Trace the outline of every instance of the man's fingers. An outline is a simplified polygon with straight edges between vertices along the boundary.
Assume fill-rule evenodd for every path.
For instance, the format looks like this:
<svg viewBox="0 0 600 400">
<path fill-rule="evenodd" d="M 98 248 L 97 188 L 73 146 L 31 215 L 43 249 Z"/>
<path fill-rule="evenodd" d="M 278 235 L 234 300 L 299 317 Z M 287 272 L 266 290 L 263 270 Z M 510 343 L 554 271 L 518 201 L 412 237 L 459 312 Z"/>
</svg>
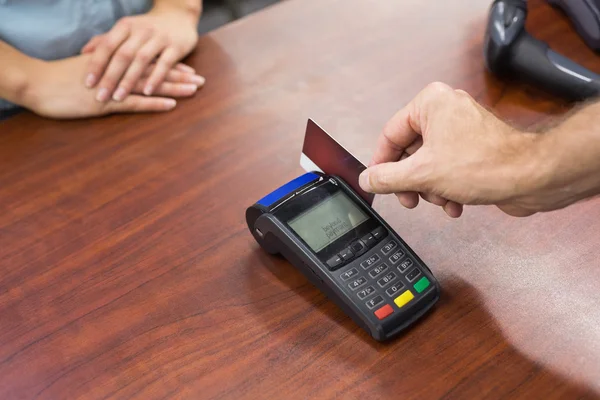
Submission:
<svg viewBox="0 0 600 400">
<path fill-rule="evenodd" d="M 429 85 L 424 89 L 409 103 L 392 117 L 385 126 L 382 133 L 379 138 L 370 165 L 399 160 L 407 147 L 411 146 L 424 131 L 428 116 L 429 106 L 440 101 L 440 95 L 445 95 L 449 93 L 454 93 L 451 87 L 442 83 L 436 82 Z"/>
<path fill-rule="evenodd" d="M 111 101 L 106 104 L 106 111 L 110 113 L 142 112 L 162 112 L 171 110 L 176 106 L 176 102 L 174 99 L 161 97 L 149 97 L 137 95 L 130 95 L 121 102 L 117 102 Z"/>
<path fill-rule="evenodd" d="M 422 139 L 423 138 L 419 137 L 409 146 L 405 149 L 401 156 L 399 160 L 403 160 L 409 157 L 414 154 L 422 147 L 423 143 Z"/>
<path fill-rule="evenodd" d="M 455 202 L 453 201 L 448 201 L 443 207 L 443 208 L 447 215 L 451 217 L 452 218 L 457 218 L 461 216 L 463 211 L 463 205 Z"/>
<path fill-rule="evenodd" d="M 398 161 L 404 152 L 406 148 L 410 146 L 417 138 L 420 132 L 414 129 L 411 124 L 412 115 L 414 107 L 414 102 L 412 102 L 397 112 L 384 127 L 383 131 L 378 138 L 375 151 L 372 158 L 370 165 L 374 165 L 385 162 Z"/>
<path fill-rule="evenodd" d="M 450 200 L 448 200 L 438 195 L 430 193 L 420 193 L 421 197 L 428 202 L 443 208 L 447 215 L 453 218 L 457 218 L 461 216 L 463 209 L 463 205 Z"/>
<path fill-rule="evenodd" d="M 409 156 L 413 154 L 422 147 L 423 143 L 423 140 L 421 136 L 419 136 L 407 147 L 405 148 L 404 153 L 405 154 Z"/>
<path fill-rule="evenodd" d="M 95 36 L 90 39 L 86 45 L 82 48 L 81 53 L 82 54 L 84 54 L 92 52 L 96 49 L 97 45 L 102 41 L 105 35 L 106 34 L 101 34 Z"/>
<path fill-rule="evenodd" d="M 419 197 L 418 193 L 414 192 L 399 192 L 401 193 L 396 193 L 396 195 L 400 203 L 405 207 L 410 209 L 414 208 L 418 205 L 419 201 Z"/>
<path fill-rule="evenodd" d="M 426 201 L 435 205 L 444 207 L 447 204 L 448 200 L 438 195 L 433 194 L 429 193 L 420 193 L 420 196 Z"/>
<path fill-rule="evenodd" d="M 165 78 L 167 74 L 173 67 L 177 62 L 177 53 L 175 49 L 171 47 L 167 47 L 162 53 L 157 62 L 155 67 L 148 80 L 144 89 L 144 94 L 148 95 L 148 96 L 152 94 L 155 88 L 156 88 L 162 83 Z"/>
<path fill-rule="evenodd" d="M 178 83 L 164 82 L 155 90 L 155 95 L 167 97 L 187 97 L 192 96 L 196 92 L 198 88 L 195 84 L 185 83 Z M 136 86 L 133 91 L 138 94 L 143 94 L 145 82 L 144 80 L 141 80 L 136 83 Z"/>
<path fill-rule="evenodd" d="M 87 72 L 85 83 L 88 88 L 94 87 L 104 72 L 115 50 L 128 38 L 130 33 L 129 26 L 126 24 L 117 24 L 112 30 L 105 34 L 103 39 L 97 46 L 93 54 L 87 69 L 88 73 Z"/>
<path fill-rule="evenodd" d="M 139 50 L 149 38 L 149 32 L 139 32 L 129 37 L 118 49 L 111 58 L 108 67 L 103 75 L 101 80 L 98 86 L 99 88 L 96 99 L 102 102 L 107 101 L 113 93 L 118 83 L 127 69 L 132 63 L 136 55 Z"/>
<path fill-rule="evenodd" d="M 133 61 L 128 67 L 113 96 L 113 100 L 118 101 L 122 101 L 131 91 L 144 72 L 157 55 L 166 47 L 166 43 L 156 38 L 150 40 L 142 45 L 140 49 L 136 51 Z"/>
<path fill-rule="evenodd" d="M 425 200 L 437 206 L 441 206 L 448 216 L 453 218 L 457 218 L 461 216 L 463 211 L 463 205 L 446 199 L 440 196 L 432 194 L 411 192 L 401 192 L 396 194 L 396 195 L 402 205 L 407 208 L 411 209 L 416 207 L 419 202 L 419 195 Z"/>
<path fill-rule="evenodd" d="M 502 211 L 507 214 L 516 217 L 526 217 L 535 214 L 535 212 L 517 206 L 511 205 L 498 205 L 497 207 Z"/>
<path fill-rule="evenodd" d="M 389 162 L 375 165 L 368 168 L 362 172 L 359 178 L 359 183 L 362 189 L 368 192 L 381 194 L 405 192 L 417 192 L 426 191 L 427 175 L 425 169 L 417 165 L 420 164 L 418 154 L 397 162 Z"/>
</svg>

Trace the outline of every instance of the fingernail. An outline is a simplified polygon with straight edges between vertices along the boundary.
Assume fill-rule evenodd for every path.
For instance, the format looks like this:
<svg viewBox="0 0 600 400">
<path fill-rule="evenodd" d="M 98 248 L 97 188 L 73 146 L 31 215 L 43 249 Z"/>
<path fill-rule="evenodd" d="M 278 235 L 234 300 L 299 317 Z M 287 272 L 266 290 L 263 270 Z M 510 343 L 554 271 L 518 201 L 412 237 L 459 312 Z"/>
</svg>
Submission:
<svg viewBox="0 0 600 400">
<path fill-rule="evenodd" d="M 105 102 L 107 99 L 108 101 L 109 94 L 107 89 L 105 88 L 101 88 L 98 92 L 96 98 L 96 100 L 100 102 Z"/>
<path fill-rule="evenodd" d="M 203 86 L 204 85 L 206 80 L 205 79 L 204 77 L 198 75 L 194 75 L 193 77 L 192 75 L 191 81 L 199 87 Z"/>
<path fill-rule="evenodd" d="M 176 105 L 176 101 L 173 99 L 165 99 L 164 101 L 164 105 L 165 109 L 169 110 L 174 108 Z"/>
<path fill-rule="evenodd" d="M 143 90 L 144 94 L 148 96 L 152 94 L 153 88 L 154 87 L 150 84 L 147 84 Z"/>
<path fill-rule="evenodd" d="M 367 192 L 370 192 L 372 188 L 371 188 L 368 175 L 369 174 L 368 170 L 364 170 L 359 176 L 359 184 L 362 189 Z"/>
<path fill-rule="evenodd" d="M 181 88 L 182 88 L 183 91 L 187 93 L 188 92 L 195 93 L 198 87 L 198 86 L 194 84 L 182 84 Z"/>
<path fill-rule="evenodd" d="M 90 88 L 95 84 L 96 80 L 95 75 L 91 73 L 87 75 L 85 82 L 86 87 Z"/>
<path fill-rule="evenodd" d="M 119 87 L 115 92 L 113 95 L 113 100 L 117 101 L 121 101 L 124 99 L 125 95 L 125 89 L 121 87 Z"/>
</svg>

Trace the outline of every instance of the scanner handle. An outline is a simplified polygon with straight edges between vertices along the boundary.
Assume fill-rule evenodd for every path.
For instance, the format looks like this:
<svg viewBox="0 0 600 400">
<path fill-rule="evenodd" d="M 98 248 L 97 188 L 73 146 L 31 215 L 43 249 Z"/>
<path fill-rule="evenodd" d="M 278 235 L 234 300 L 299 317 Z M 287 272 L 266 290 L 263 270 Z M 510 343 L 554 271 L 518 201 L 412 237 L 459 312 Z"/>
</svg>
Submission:
<svg viewBox="0 0 600 400">
<path fill-rule="evenodd" d="M 533 37 L 523 30 L 511 48 L 510 69 L 520 78 L 545 88 L 559 96 L 572 100 L 579 100 L 600 95 L 600 75 L 588 70 L 549 48 L 547 44 Z"/>
</svg>

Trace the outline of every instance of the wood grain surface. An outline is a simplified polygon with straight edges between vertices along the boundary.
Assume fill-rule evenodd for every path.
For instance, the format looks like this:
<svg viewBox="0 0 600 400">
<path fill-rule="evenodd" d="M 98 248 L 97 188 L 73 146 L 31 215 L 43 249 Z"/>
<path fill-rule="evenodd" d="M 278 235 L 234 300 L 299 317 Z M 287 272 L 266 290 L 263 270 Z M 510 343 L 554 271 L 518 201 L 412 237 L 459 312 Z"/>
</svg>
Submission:
<svg viewBox="0 0 600 400">
<path fill-rule="evenodd" d="M 207 78 L 207 84 L 193 99 L 183 100 L 173 112 L 159 115 L 121 115 L 85 121 L 51 121 L 26 113 L 0 123 L 0 399 L 330 399 L 597 398 L 600 390 L 600 271 L 597 252 L 600 223 L 597 201 L 589 201 L 558 212 L 521 219 L 508 217 L 491 207 L 467 207 L 463 218 L 451 221 L 438 208 L 424 204 L 412 211 L 401 208 L 393 196 L 376 197 L 375 207 L 433 270 L 444 292 L 433 312 L 396 340 L 384 344 L 373 341 L 286 261 L 262 252 L 246 229 L 244 210 L 266 193 L 302 173 L 298 162 L 307 118 L 313 118 L 365 162 L 369 160 L 382 125 L 430 81 L 442 81 L 466 91 L 503 118 L 525 128 L 553 121 L 571 107 L 531 87 L 499 81 L 486 72 L 482 60 L 482 37 L 489 4 L 488 0 L 447 0 L 443 1 L 289 0 L 202 37 L 189 62 Z M 527 29 L 558 51 L 598 71 L 600 60 L 577 36 L 566 18 L 541 0 L 532 0 Z"/>
</svg>

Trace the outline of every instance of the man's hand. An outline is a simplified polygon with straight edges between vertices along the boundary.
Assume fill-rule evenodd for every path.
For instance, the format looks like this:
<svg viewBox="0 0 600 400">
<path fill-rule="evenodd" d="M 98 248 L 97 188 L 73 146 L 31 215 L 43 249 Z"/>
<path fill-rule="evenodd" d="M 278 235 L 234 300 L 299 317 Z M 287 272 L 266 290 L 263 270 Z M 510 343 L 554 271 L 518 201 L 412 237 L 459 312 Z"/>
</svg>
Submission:
<svg viewBox="0 0 600 400">
<path fill-rule="evenodd" d="M 153 112 L 168 111 L 175 107 L 176 103 L 174 98 L 192 96 L 197 90 L 196 85 L 188 83 L 190 74 L 174 69 L 168 71 L 165 82 L 157 87 L 156 96 L 150 97 L 140 95 L 146 82 L 144 77 L 153 73 L 152 67 L 147 67 L 142 76 L 134 85 L 132 94 L 120 102 L 111 101 L 102 103 L 95 100 L 94 90 L 85 88 L 76 77 L 83 72 L 90 59 L 90 55 L 82 55 L 62 60 L 49 62 L 37 61 L 35 72 L 31 74 L 31 80 L 28 84 L 22 99 L 21 105 L 40 115 L 58 119 L 92 117 L 113 113 L 132 112 Z"/>
<path fill-rule="evenodd" d="M 562 207 L 576 200 L 560 192 L 552 182 L 559 174 L 555 173 L 555 152 L 561 150 L 548 144 L 554 135 L 521 132 L 505 124 L 478 104 L 465 91 L 455 90 L 444 84 L 435 83 L 430 85 L 387 123 L 378 141 L 376 150 L 369 168 L 360 175 L 360 185 L 366 191 L 376 193 L 396 193 L 400 201 L 405 207 L 412 208 L 418 204 L 419 194 L 425 200 L 442 207 L 451 218 L 461 216 L 463 204 L 494 204 L 510 215 L 525 216 L 540 211 Z"/>
<path fill-rule="evenodd" d="M 155 8 L 147 14 L 122 18 L 109 32 L 92 38 L 82 49 L 82 53 L 91 53 L 92 56 L 85 74 L 85 83 L 88 88 L 97 87 L 96 99 L 104 103 L 112 97 L 116 101 L 121 101 L 136 88 L 136 84 L 150 65 L 155 62 L 156 64 L 143 89 L 143 93 L 149 96 L 161 85 L 170 70 L 183 58 L 191 52 L 198 40 L 196 23 L 200 12 L 192 12 L 184 7 L 164 5 Z M 201 87 L 204 83 L 204 78 L 195 74 L 194 70 L 189 66 L 179 65 L 178 70 L 191 73 L 189 82 Z"/>
</svg>

